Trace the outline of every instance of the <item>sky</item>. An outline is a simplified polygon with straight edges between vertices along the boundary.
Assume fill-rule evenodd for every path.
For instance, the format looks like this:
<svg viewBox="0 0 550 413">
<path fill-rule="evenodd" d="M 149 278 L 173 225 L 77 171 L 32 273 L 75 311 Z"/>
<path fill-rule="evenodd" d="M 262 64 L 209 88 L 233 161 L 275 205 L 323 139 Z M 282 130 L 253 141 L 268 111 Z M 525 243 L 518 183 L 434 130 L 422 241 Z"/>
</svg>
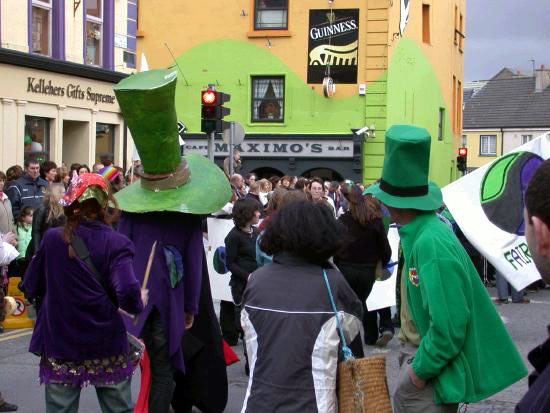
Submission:
<svg viewBox="0 0 550 413">
<path fill-rule="evenodd" d="M 544 63 L 550 69 L 550 0 L 467 0 L 466 20 L 465 61 L 465 81 L 489 79 L 505 67 L 522 70 L 526 74 L 532 74 L 532 64 L 530 60 L 534 59 L 537 67 Z"/>
</svg>

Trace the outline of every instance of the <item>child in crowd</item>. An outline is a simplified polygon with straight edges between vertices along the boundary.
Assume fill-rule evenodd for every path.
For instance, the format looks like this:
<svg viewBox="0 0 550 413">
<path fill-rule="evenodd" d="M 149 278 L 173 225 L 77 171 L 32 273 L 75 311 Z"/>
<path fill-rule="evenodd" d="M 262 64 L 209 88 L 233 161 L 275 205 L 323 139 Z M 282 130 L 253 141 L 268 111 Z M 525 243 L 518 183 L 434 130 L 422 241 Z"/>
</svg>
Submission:
<svg viewBox="0 0 550 413">
<path fill-rule="evenodd" d="M 27 206 L 23 208 L 21 213 L 17 220 L 17 226 L 16 224 L 18 240 L 17 248 L 20 254 L 16 259 L 20 261 L 25 259 L 26 253 L 27 248 L 31 240 L 32 236 L 33 208 Z"/>
</svg>

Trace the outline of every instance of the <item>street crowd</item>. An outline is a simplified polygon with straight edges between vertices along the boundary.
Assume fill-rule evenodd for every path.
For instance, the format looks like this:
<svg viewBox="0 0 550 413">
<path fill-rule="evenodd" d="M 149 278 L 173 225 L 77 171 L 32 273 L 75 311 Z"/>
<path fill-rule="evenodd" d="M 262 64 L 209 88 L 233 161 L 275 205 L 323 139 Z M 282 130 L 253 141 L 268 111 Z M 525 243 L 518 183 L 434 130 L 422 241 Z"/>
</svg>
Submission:
<svg viewBox="0 0 550 413">
<path fill-rule="evenodd" d="M 225 161 L 223 170 L 198 154 L 180 157 L 177 132 L 164 126 L 172 123 L 150 124 L 145 111 L 160 111 L 154 93 L 166 97 L 165 89 L 175 90 L 175 80 L 163 71 L 149 71 L 126 78 L 113 88 L 142 160 L 127 173 L 109 162 L 59 168 L 51 161 L 25 160 L 24 169 L 15 166 L 0 174 L 2 299 L 9 276 L 22 276 L 21 290 L 38 311 L 29 351 L 40 358 L 38 376 L 45 389 L 45 412 L 77 412 L 81 387 L 94 384 L 102 412 L 191 412 L 193 406 L 204 412 L 222 412 L 226 406 L 228 390 L 226 365 L 240 339 L 245 343 L 244 368 L 250 379 L 241 412 L 336 412 L 343 401 L 337 393 L 337 368 L 345 361 L 363 359 L 365 345 L 386 346 L 400 325 L 399 377 L 391 399 L 394 412 L 457 412 L 461 404 L 474 403 L 489 397 L 525 377 L 529 372 L 456 231 L 460 231 L 443 202 L 441 189 L 428 179 L 431 138 L 427 130 L 411 126 L 393 126 L 386 133 L 386 155 L 381 180 L 365 188 L 362 183 L 287 176 L 260 179 L 253 173 L 240 176 L 241 156 L 235 151 L 233 172 Z M 550 283 L 550 159 L 537 169 L 524 193 L 526 237 L 532 256 L 543 279 Z M 206 216 L 233 219 L 234 227 L 227 235 L 220 263 L 231 273 L 230 288 L 233 301 L 221 301 L 219 321 L 213 309 L 203 237 L 207 237 Z M 534 368 L 529 379 L 530 389 L 517 405 L 517 412 L 550 412 L 550 340 L 531 351 L 529 359 Z M 385 279 L 397 265 L 397 314 L 393 320 L 390 307 L 369 312 L 365 303 L 377 279 Z M 391 262 L 392 253 L 387 234 L 390 225 L 398 228 L 400 240 L 398 262 Z M 135 407 L 130 392 L 132 376 L 139 365 L 142 369 L 140 393 Z M 145 89 L 153 105 L 136 108 L 132 103 Z M 3 251 L 11 246 L 20 252 L 10 264 Z M 0 411 L 14 411 L 18 408 L 0 397 Z M 390 411 L 368 409 L 369 397 L 361 397 L 361 406 L 354 411 Z M 172 102 L 167 102 L 166 113 L 175 112 Z"/>
</svg>

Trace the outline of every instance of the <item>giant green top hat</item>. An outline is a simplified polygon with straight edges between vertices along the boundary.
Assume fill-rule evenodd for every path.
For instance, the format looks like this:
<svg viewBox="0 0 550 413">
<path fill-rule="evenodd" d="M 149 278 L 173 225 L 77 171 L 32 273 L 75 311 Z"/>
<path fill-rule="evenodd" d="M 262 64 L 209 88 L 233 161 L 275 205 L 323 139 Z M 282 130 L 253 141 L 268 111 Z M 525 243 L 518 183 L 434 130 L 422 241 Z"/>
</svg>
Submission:
<svg viewBox="0 0 550 413">
<path fill-rule="evenodd" d="M 430 211 L 438 209 L 442 204 L 442 196 L 440 188 L 433 182 L 428 181 L 431 140 L 431 136 L 426 129 L 412 126 L 400 125 L 394 125 L 386 132 L 385 153 L 381 182 L 367 188 L 364 194 L 372 194 L 387 206 L 397 208 L 407 208 Z"/>
<path fill-rule="evenodd" d="M 131 212 L 174 211 L 195 214 L 207 214 L 220 209 L 230 199 L 231 193 L 229 184 L 222 170 L 203 156 L 195 155 L 180 156 L 180 150 L 175 107 L 175 92 L 178 72 L 170 70 L 153 70 L 138 73 L 122 80 L 114 87 L 114 91 L 137 148 L 142 164 L 138 173 L 141 179 L 115 194 L 121 210 Z"/>
</svg>

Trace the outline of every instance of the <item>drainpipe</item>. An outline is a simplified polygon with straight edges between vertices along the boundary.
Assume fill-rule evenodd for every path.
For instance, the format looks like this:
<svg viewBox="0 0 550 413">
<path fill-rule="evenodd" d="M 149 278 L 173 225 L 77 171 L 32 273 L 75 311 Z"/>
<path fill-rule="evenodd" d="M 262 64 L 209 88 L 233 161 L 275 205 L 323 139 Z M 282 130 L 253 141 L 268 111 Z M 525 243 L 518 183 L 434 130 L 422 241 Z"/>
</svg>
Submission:
<svg viewBox="0 0 550 413">
<path fill-rule="evenodd" d="M 503 128 L 500 128 L 501 134 L 501 156 L 503 155 L 504 143 L 504 139 Z"/>
</svg>

